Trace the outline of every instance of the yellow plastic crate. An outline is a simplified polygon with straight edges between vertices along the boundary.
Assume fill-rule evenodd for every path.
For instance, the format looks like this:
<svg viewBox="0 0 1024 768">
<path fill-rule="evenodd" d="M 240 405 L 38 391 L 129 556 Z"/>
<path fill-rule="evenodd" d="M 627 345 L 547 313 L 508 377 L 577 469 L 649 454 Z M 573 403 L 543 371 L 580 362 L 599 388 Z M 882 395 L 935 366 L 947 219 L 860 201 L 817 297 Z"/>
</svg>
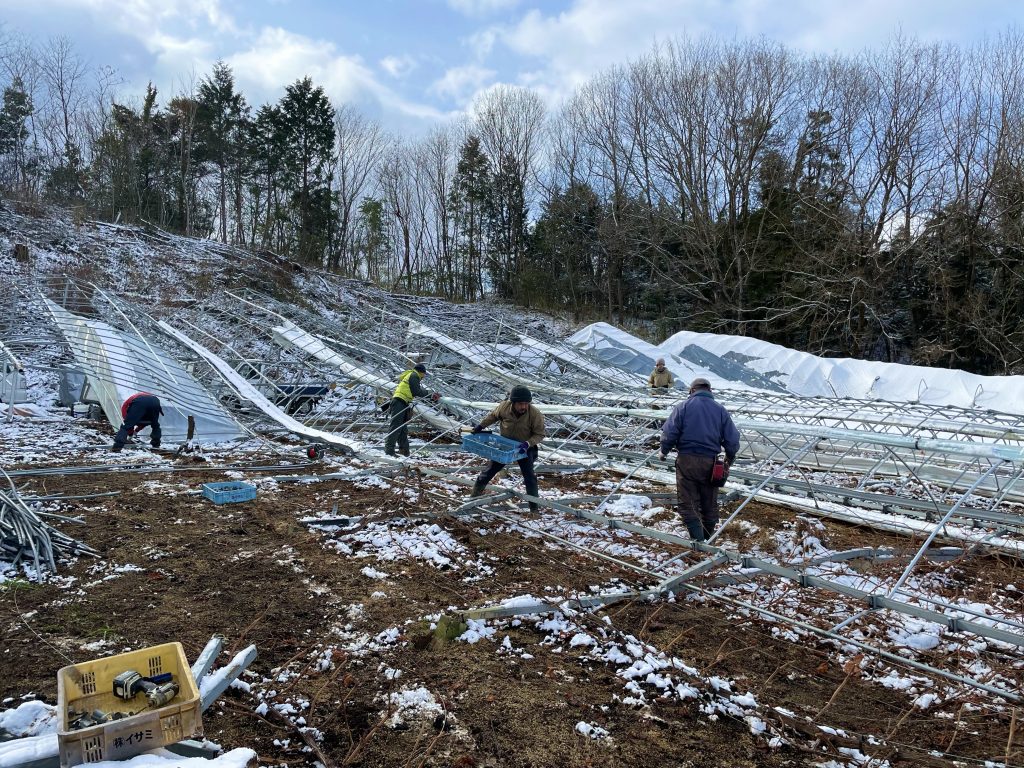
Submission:
<svg viewBox="0 0 1024 768">
<path fill-rule="evenodd" d="M 200 694 L 180 643 L 174 642 L 133 651 L 93 661 L 63 667 L 58 673 L 58 704 L 60 715 L 58 739 L 61 768 L 84 763 L 125 759 L 144 752 L 202 734 Z M 140 693 L 133 701 L 122 700 L 113 694 L 113 678 L 127 670 L 134 670 L 147 677 L 170 672 L 180 691 L 167 705 L 154 709 L 147 709 L 145 695 Z M 130 716 L 76 730 L 68 730 L 69 710 L 80 712 L 135 712 Z"/>
</svg>

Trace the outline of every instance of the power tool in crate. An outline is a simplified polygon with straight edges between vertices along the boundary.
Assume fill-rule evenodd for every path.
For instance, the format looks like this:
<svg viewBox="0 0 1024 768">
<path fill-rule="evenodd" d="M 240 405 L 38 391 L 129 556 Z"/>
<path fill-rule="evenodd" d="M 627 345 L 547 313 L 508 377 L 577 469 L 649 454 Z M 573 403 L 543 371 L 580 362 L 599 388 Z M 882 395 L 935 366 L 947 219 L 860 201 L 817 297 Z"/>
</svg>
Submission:
<svg viewBox="0 0 1024 768">
<path fill-rule="evenodd" d="M 179 693 L 179 686 L 170 673 L 165 673 L 149 677 L 144 677 L 135 670 L 126 670 L 113 679 L 113 694 L 119 698 L 126 700 L 130 700 L 140 693 L 145 693 L 148 704 L 151 708 L 161 707 L 171 701 Z"/>
</svg>

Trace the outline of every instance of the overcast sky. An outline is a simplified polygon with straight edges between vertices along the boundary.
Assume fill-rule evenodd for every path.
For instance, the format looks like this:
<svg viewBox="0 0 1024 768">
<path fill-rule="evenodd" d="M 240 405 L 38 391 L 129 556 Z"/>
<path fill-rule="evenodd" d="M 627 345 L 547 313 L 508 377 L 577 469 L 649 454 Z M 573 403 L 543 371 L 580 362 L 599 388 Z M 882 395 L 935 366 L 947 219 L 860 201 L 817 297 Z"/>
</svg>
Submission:
<svg viewBox="0 0 1024 768">
<path fill-rule="evenodd" d="M 0 21 L 8 32 L 27 34 L 40 43 L 59 35 L 70 37 L 89 64 L 114 66 L 137 95 L 151 79 L 165 96 L 191 76 L 206 76 L 218 58 L 233 68 L 238 85 L 253 105 L 278 100 L 286 85 L 306 75 L 325 88 L 334 103 L 352 102 L 396 130 L 415 131 L 463 110 L 479 90 L 500 82 L 536 87 L 552 105 L 595 72 L 645 53 L 658 39 L 713 34 L 729 39 L 763 36 L 809 52 L 854 52 L 881 45 L 897 29 L 926 41 L 973 42 L 1024 22 L 1024 0 L 791 0 L 463 0 L 0 0 Z"/>
</svg>

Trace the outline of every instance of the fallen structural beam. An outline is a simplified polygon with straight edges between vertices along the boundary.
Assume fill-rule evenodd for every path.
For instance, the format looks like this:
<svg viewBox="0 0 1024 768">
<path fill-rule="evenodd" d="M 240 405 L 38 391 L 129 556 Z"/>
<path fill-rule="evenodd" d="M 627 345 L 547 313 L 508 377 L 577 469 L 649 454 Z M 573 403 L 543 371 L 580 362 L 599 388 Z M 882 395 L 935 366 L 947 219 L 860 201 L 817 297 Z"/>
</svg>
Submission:
<svg viewBox="0 0 1024 768">
<path fill-rule="evenodd" d="M 312 441 L 321 441 L 349 453 L 357 453 L 361 448 L 360 443 L 331 433 L 307 427 L 272 403 L 261 393 L 251 385 L 229 365 L 218 356 L 173 327 L 162 321 L 158 324 L 167 333 L 202 357 L 216 370 L 239 397 L 249 402 L 272 420 L 284 427 L 290 432 Z"/>
</svg>

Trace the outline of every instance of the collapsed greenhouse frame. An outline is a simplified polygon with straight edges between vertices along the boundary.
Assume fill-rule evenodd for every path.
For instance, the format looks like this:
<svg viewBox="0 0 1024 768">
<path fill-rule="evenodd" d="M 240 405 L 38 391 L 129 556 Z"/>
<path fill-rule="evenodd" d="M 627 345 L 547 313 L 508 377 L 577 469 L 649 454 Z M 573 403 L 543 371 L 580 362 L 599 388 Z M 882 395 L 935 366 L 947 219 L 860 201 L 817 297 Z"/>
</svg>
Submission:
<svg viewBox="0 0 1024 768">
<path fill-rule="evenodd" d="M 672 467 L 656 458 L 658 426 L 683 393 L 654 394 L 641 376 L 536 328 L 519 329 L 509 313 L 466 312 L 431 300 L 392 296 L 356 282 L 342 284 L 338 309 L 299 307 L 256 292 L 227 292 L 181 313 L 145 308 L 86 283 L 66 279 L 60 284 L 22 287 L 10 301 L 49 307 L 48 340 L 61 337 L 95 388 L 122 391 L 139 385 L 126 353 L 110 355 L 102 336 L 88 339 L 70 331 L 69 313 L 107 327 L 137 350 L 150 350 L 175 385 L 189 379 L 184 391 L 160 381 L 150 388 L 192 417 L 228 409 L 238 430 L 195 434 L 198 440 L 252 435 L 274 437 L 284 434 L 322 443 L 380 465 L 403 464 L 379 451 L 388 427 L 377 406 L 392 393 L 397 375 L 416 361 L 430 369 L 429 386 L 443 394 L 439 404 L 417 404 L 417 419 L 427 423 L 428 441 L 415 443 L 414 460 L 454 449 L 460 430 L 474 423 L 517 382 L 529 385 L 547 419 L 549 436 L 540 453 L 548 471 L 586 467 L 673 486 Z M 744 439 L 725 497 L 738 504 L 715 536 L 719 537 L 753 500 L 924 540 L 894 586 L 882 593 L 849 588 L 805 572 L 809 562 L 786 568 L 743 553 L 616 521 L 599 514 L 614 492 L 602 497 L 535 498 L 508 489 L 460 507 L 460 514 L 507 514 L 509 499 L 531 501 L 554 511 L 674 544 L 703 559 L 674 559 L 675 568 L 641 575 L 654 581 L 648 588 L 591 597 L 580 608 L 692 589 L 714 594 L 715 581 L 705 581 L 719 565 L 739 563 L 746 569 L 847 598 L 864 609 L 839 626 L 809 630 L 856 645 L 843 631 L 868 611 L 892 610 L 1017 647 L 1024 645 L 1024 620 L 970 614 L 963 606 L 933 600 L 928 608 L 906 599 L 900 588 L 923 559 L 967 556 L 974 550 L 1021 556 L 1024 545 L 1024 484 L 1024 418 L 995 412 L 916 403 L 882 406 L 876 401 L 801 397 L 755 386 L 764 379 L 752 371 L 747 388 L 716 388 L 716 397 L 731 411 Z M 288 396 L 292 387 L 310 381 L 326 386 L 326 394 L 304 413 L 291 411 Z M 1012 701 L 1021 701 L 1013 692 L 954 675 L 952 679 Z M 119 416 L 112 396 L 101 405 L 115 427 Z M 421 471 L 466 484 L 449 470 L 426 467 Z M 504 615 L 498 607 L 467 608 L 467 615 Z M 951 679 L 947 671 L 912 662 L 931 673 Z M 886 553 L 860 551 L 847 557 L 881 557 Z M 837 483 L 838 476 L 857 478 L 854 485 Z M 38 343 L 24 338 L 7 347 Z M 808 626 L 791 616 L 774 618 Z M 743 607 L 764 614 L 764 609 L 748 603 Z M 955 547 L 933 548 L 939 539 Z"/>
</svg>

